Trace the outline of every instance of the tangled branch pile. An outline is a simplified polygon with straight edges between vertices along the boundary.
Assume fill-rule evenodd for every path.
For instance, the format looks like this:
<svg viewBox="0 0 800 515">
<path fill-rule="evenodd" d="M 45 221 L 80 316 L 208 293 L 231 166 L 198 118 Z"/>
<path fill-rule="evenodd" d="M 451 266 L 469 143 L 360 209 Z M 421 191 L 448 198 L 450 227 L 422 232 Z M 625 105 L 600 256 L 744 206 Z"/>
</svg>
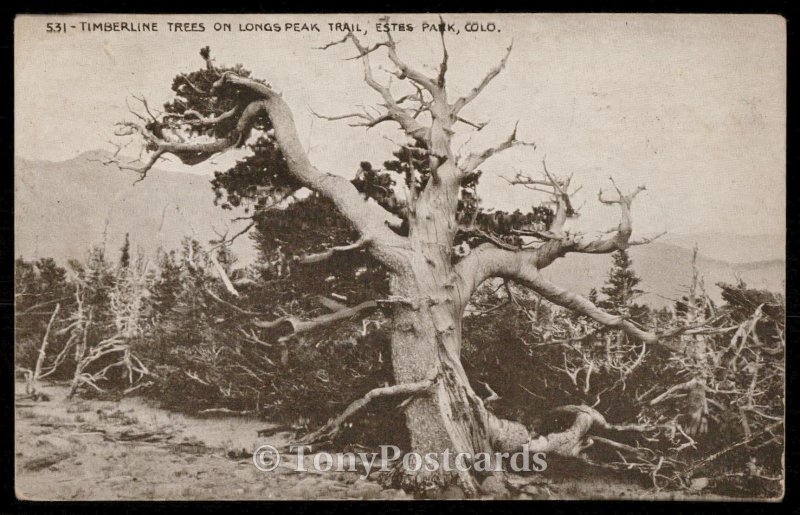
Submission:
<svg viewBox="0 0 800 515">
<path fill-rule="evenodd" d="M 657 488 L 709 489 L 728 496 L 779 496 L 783 477 L 785 348 L 783 299 L 778 295 L 748 288 L 743 284 L 721 284 L 724 304 L 716 307 L 705 295 L 688 295 L 673 308 L 653 311 L 641 306 L 628 306 L 645 323 L 666 331 L 671 327 L 689 327 L 668 340 L 668 346 L 650 346 L 614 331 L 609 331 L 512 288 L 484 293 L 475 314 L 465 320 L 469 374 L 486 386 L 486 394 L 497 398 L 492 407 L 504 417 L 520 420 L 544 434 L 572 425 L 576 411 L 584 411 L 601 420 L 575 453 L 577 458 L 601 467 L 641 472 Z M 703 317 L 703 324 L 691 324 Z"/>
<path fill-rule="evenodd" d="M 773 495 L 780 490 L 783 466 L 784 305 L 781 296 L 739 285 L 721 285 L 724 303 L 718 307 L 705 296 L 699 282 L 671 309 L 654 310 L 634 303 L 637 280 L 626 257 L 618 257 L 603 294 L 591 293 L 594 300 L 664 333 L 673 327 L 688 328 L 670 338 L 667 346 L 650 346 L 553 305 L 509 283 L 486 284 L 465 319 L 464 363 L 471 380 L 483 386 L 486 400 L 499 415 L 519 421 L 543 434 L 570 427 L 579 411 L 603 420 L 582 441 L 574 456 L 598 466 L 641 472 L 657 488 L 708 488 L 731 495 Z M 28 378 L 32 395 L 37 382 L 46 378 L 66 381 L 73 391 L 90 395 L 144 393 L 170 408 L 196 413 L 254 413 L 306 430 L 324 423 L 369 389 L 392 384 L 385 316 L 376 308 L 364 321 L 350 318 L 296 335 L 291 326 L 247 321 L 310 319 L 338 311 L 335 289 L 359 301 L 356 289 L 347 289 L 341 279 L 330 279 L 336 264 L 318 274 L 298 273 L 308 268 L 274 252 L 249 269 L 236 268 L 234 258 L 224 250 L 215 256 L 238 289 L 238 299 L 229 294 L 208 254 L 197 242 L 187 240 L 181 253 L 163 253 L 157 267 L 139 258 L 133 266 L 126 257 L 113 266 L 97 248 L 84 264 L 73 263 L 71 276 L 51 261 L 17 262 L 17 363 Z M 336 442 L 406 444 L 398 398 L 379 401 L 348 421 Z M 253 310 L 266 295 L 277 300 L 271 314 Z M 296 291 L 317 291 L 323 295 L 298 296 Z"/>
</svg>

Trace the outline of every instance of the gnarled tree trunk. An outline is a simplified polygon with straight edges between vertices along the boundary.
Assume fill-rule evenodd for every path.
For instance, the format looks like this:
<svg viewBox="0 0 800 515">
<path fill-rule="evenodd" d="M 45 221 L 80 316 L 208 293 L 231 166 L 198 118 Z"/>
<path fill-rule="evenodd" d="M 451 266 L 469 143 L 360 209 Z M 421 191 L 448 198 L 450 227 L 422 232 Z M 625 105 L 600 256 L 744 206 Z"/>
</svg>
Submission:
<svg viewBox="0 0 800 515">
<path fill-rule="evenodd" d="M 419 454 L 433 453 L 439 456 L 438 463 L 445 463 L 441 456 L 445 451 L 472 457 L 479 453 L 492 453 L 494 448 L 489 425 L 490 416 L 470 384 L 461 362 L 463 312 L 472 292 L 453 266 L 452 242 L 457 228 L 455 216 L 459 185 L 459 170 L 449 162 L 452 157 L 448 155 L 432 180 L 440 181 L 426 189 L 410 219 L 408 241 L 410 251 L 403 265 L 391 278 L 392 296 L 406 300 L 397 306 L 393 315 L 392 356 L 395 378 L 398 384 L 410 383 L 434 377 L 436 384 L 430 395 L 412 399 L 405 412 L 413 450 Z M 480 491 L 475 473 L 456 469 L 448 471 L 423 472 L 416 474 L 415 481 L 420 487 L 430 482 L 444 487 L 458 476 L 460 485 L 469 495 Z M 434 125 L 433 132 L 441 134 L 440 145 L 449 152 L 448 132 Z"/>
<path fill-rule="evenodd" d="M 513 182 L 550 194 L 557 209 L 548 230 L 530 229 L 527 234 L 537 245 L 511 246 L 470 224 L 460 226 L 456 217 L 462 184 L 477 180 L 478 168 L 495 154 L 524 143 L 516 139 L 516 128 L 506 140 L 491 148 L 459 158 L 451 149 L 455 123 L 477 126 L 461 117 L 460 111 L 475 99 L 504 68 L 511 49 L 471 92 L 449 103 L 444 80 L 449 61 L 442 31 L 443 58 L 437 76 L 431 77 L 399 59 L 392 36 L 367 48 L 351 33 L 324 48 L 352 41 L 364 66 L 364 81 L 383 98 L 384 113 L 377 117 L 362 111 L 328 119 L 348 119 L 365 128 L 392 121 L 427 154 L 426 181 L 417 180 L 418 169 L 409 172 L 405 216 L 409 230 L 407 237 L 389 228 L 397 215 L 366 199 L 349 179 L 318 170 L 310 161 L 296 131 L 291 109 L 281 96 L 266 83 L 229 70 L 219 73 L 205 48 L 202 54 L 209 70 L 219 76 L 208 94 L 238 100 L 239 108 L 200 122 L 188 112 L 155 119 L 148 126 L 127 122 L 117 132 L 122 136 L 140 135 L 152 152 L 145 166 L 135 169 L 143 177 L 164 154 L 175 154 L 183 163 L 194 164 L 248 140 L 255 120 L 266 116 L 286 165 L 298 183 L 330 199 L 360 234 L 359 241 L 305 258 L 312 263 L 338 253 L 364 248 L 390 271 L 393 315 L 392 356 L 396 385 L 375 389 L 305 440 L 331 435 L 344 416 L 349 416 L 377 396 L 397 394 L 414 395 L 404 407 L 413 451 L 422 454 L 466 453 L 513 452 L 528 446 L 529 451 L 574 455 L 582 449 L 582 440 L 593 424 L 608 425 L 596 411 L 583 407 L 574 408 L 575 424 L 565 432 L 532 437 L 522 424 L 495 418 L 472 389 L 461 362 L 461 319 L 470 297 L 485 280 L 495 277 L 511 280 L 534 290 L 543 298 L 650 343 L 659 339 L 624 318 L 603 312 L 586 299 L 543 279 L 539 271 L 569 252 L 608 253 L 631 246 L 631 203 L 643 186 L 626 196 L 617 188 L 618 198 L 598 197 L 601 203 L 619 205 L 622 217 L 616 232 L 591 240 L 564 229 L 566 219 L 575 215 L 568 191 L 571 177 L 556 179 L 543 165 L 544 179 L 519 177 Z M 394 75 L 411 83 L 418 93 L 398 99 L 373 77 L 370 54 L 383 46 L 396 69 Z M 420 487 L 446 485 L 456 479 L 469 495 L 481 491 L 475 471 L 430 471 L 424 468 L 410 479 Z M 183 125 L 213 126 L 231 117 L 238 117 L 235 127 L 216 139 L 188 141 L 178 132 Z M 280 321 L 299 333 L 376 306 L 378 302 L 370 302 L 307 322 L 288 317 Z M 458 231 L 488 239 L 454 264 L 453 244 Z"/>
</svg>

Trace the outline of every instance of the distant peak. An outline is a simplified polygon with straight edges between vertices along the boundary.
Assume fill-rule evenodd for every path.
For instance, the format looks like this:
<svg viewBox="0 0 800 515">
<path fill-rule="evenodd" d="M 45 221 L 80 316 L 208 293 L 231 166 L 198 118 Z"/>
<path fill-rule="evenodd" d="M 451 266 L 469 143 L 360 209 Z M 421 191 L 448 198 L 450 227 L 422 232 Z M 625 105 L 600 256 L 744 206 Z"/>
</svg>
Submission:
<svg viewBox="0 0 800 515">
<path fill-rule="evenodd" d="M 98 149 L 87 151 L 81 153 L 74 157 L 61 162 L 78 161 L 105 160 L 112 158 L 113 156 L 112 152 L 106 150 Z"/>
<path fill-rule="evenodd" d="M 100 149 L 96 149 L 83 152 L 69 158 L 58 160 L 42 159 L 34 157 L 16 156 L 16 159 L 21 161 L 33 163 L 44 163 L 57 164 L 75 162 L 83 162 L 97 160 L 107 160 L 114 156 L 110 151 Z"/>
</svg>

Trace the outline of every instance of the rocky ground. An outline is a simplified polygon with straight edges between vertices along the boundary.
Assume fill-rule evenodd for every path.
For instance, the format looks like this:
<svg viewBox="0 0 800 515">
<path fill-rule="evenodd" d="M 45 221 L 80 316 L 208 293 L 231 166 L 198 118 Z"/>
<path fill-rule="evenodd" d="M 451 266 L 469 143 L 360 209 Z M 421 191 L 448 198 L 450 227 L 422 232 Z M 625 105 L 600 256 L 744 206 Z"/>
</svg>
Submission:
<svg viewBox="0 0 800 515">
<path fill-rule="evenodd" d="M 271 472 L 262 472 L 255 467 L 251 455 L 253 449 L 265 444 L 281 447 L 288 442 L 289 434 L 280 432 L 268 437 L 257 437 L 258 432 L 270 426 L 256 419 L 235 416 L 195 418 L 158 409 L 137 398 L 125 398 L 118 402 L 95 400 L 66 400 L 66 388 L 51 385 L 42 389 L 48 399 L 33 401 L 22 397 L 23 385 L 17 385 L 18 396 L 15 421 L 16 492 L 19 498 L 33 500 L 198 499 L 413 499 L 410 495 L 398 490 L 382 488 L 375 480 L 359 478 L 360 472 L 313 472 L 312 456 L 306 457 L 308 472 L 296 472 L 293 466 L 282 466 Z M 571 469 L 568 474 L 548 472 L 526 477 L 512 477 L 513 484 L 520 490 L 513 495 L 518 499 L 542 499 L 611 498 L 615 499 L 676 498 L 676 493 L 659 492 L 640 484 L 588 470 L 578 471 Z"/>
</svg>

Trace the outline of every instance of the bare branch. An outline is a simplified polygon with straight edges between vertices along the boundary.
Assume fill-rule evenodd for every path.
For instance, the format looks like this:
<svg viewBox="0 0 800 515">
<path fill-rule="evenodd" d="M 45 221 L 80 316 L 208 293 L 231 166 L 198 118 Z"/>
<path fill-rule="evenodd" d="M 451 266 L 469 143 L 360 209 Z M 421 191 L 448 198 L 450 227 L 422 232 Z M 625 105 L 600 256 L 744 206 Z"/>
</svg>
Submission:
<svg viewBox="0 0 800 515">
<path fill-rule="evenodd" d="M 545 180 L 535 179 L 518 172 L 514 180 L 504 179 L 513 185 L 521 185 L 534 191 L 545 193 L 551 196 L 556 205 L 555 215 L 548 232 L 541 234 L 527 234 L 544 239 L 552 239 L 561 240 L 565 239 L 564 226 L 567 219 L 577 216 L 577 212 L 573 207 L 568 190 L 572 177 L 571 175 L 565 179 L 561 180 L 552 175 L 547 168 L 546 158 L 542 158 L 542 166 Z M 544 187 L 552 190 L 540 189 Z"/>
<path fill-rule="evenodd" d="M 149 120 L 139 113 L 132 108 L 131 107 L 128 101 L 128 98 L 126 97 L 125 101 L 128 111 L 140 120 L 145 124 L 150 123 L 151 120 Z"/>
<path fill-rule="evenodd" d="M 257 327 L 267 329 L 275 329 L 285 324 L 290 331 L 283 338 L 309 331 L 342 320 L 352 317 L 364 311 L 376 309 L 380 304 L 376 301 L 366 301 L 354 306 L 306 320 L 299 319 L 293 316 L 282 317 L 272 321 L 265 321 L 257 320 L 252 323 Z"/>
<path fill-rule="evenodd" d="M 505 54 L 497 66 L 490 70 L 480 83 L 467 95 L 456 100 L 452 107 L 452 112 L 455 117 L 461 110 L 465 106 L 476 98 L 488 85 L 504 68 L 513 46 L 513 39 L 507 48 L 507 49 Z"/>
<path fill-rule="evenodd" d="M 500 399 L 501 397 L 491 387 L 487 382 L 481 382 L 490 394 L 487 398 L 483 399 L 484 404 L 487 405 L 490 403 Z"/>
<path fill-rule="evenodd" d="M 315 47 L 315 49 L 320 50 L 326 50 L 334 46 L 335 46 L 346 43 L 346 42 L 350 37 L 351 34 L 348 30 L 348 33 L 339 40 L 336 40 L 328 43 L 320 47 Z"/>
<path fill-rule="evenodd" d="M 614 182 L 614 186 L 618 193 L 618 198 L 614 199 L 609 199 L 603 198 L 602 189 L 598 194 L 598 200 L 602 203 L 608 205 L 619 204 L 621 212 L 621 219 L 616 231 L 611 236 L 586 242 L 578 238 L 571 242 L 566 252 L 593 253 L 608 253 L 629 247 L 629 240 L 633 230 L 632 226 L 631 207 L 634 198 L 641 192 L 646 190 L 645 186 L 640 186 L 628 195 L 623 195 Z"/>
<path fill-rule="evenodd" d="M 664 345 L 672 350 L 673 346 L 664 340 L 674 337 L 688 331 L 711 324 L 721 317 L 716 317 L 689 325 L 677 327 L 668 331 L 660 333 L 649 332 L 642 329 L 623 316 L 609 314 L 599 308 L 587 299 L 575 293 L 571 292 L 544 279 L 538 272 L 532 275 L 529 271 L 525 271 L 514 279 L 531 288 L 548 301 L 584 315 L 607 327 L 621 330 L 627 335 L 647 343 Z"/>
<path fill-rule="evenodd" d="M 199 88 L 194 84 L 191 81 L 186 74 L 181 74 L 181 77 L 188 86 L 197 93 L 201 95 L 208 95 L 209 93 Z"/>
<path fill-rule="evenodd" d="M 214 266 L 227 291 L 232 295 L 239 298 L 239 293 L 235 288 L 227 274 L 217 258 L 214 252 L 210 252 L 208 255 L 210 260 Z"/>
<path fill-rule="evenodd" d="M 350 123 L 349 126 L 354 127 L 362 127 L 371 128 L 385 121 L 392 121 L 393 117 L 389 113 L 378 116 L 374 116 L 364 113 L 352 113 L 335 116 L 327 116 L 316 113 L 313 109 L 309 109 L 313 115 L 321 119 L 331 121 L 352 119 L 354 118 L 363 120 L 364 121 Z"/>
<path fill-rule="evenodd" d="M 650 343 L 657 343 L 671 347 L 663 340 L 706 325 L 710 323 L 708 319 L 694 324 L 676 328 L 664 333 L 654 333 L 643 330 L 624 317 L 610 314 L 602 310 L 587 299 L 552 283 L 543 278 L 539 270 L 553 260 L 551 246 L 564 252 L 563 241 L 551 241 L 532 251 L 519 250 L 514 251 L 498 248 L 491 244 L 483 244 L 474 249 L 470 254 L 455 265 L 455 271 L 464 283 L 465 290 L 472 293 L 482 282 L 491 277 L 499 277 L 509 280 L 513 280 L 531 289 L 545 299 L 555 304 L 584 315 L 607 327 L 621 330 L 633 338 Z"/>
<path fill-rule="evenodd" d="M 456 121 L 463 123 L 472 127 L 479 131 L 486 127 L 489 122 L 473 122 L 464 118 L 460 116 L 456 116 Z"/>
<path fill-rule="evenodd" d="M 473 226 L 473 227 L 464 229 L 466 231 L 473 232 L 486 239 L 496 246 L 508 250 L 515 251 L 519 248 L 511 244 L 507 243 L 487 232 L 477 227 Z"/>
<path fill-rule="evenodd" d="M 250 220 L 250 222 L 243 228 L 230 237 L 227 236 L 227 232 L 219 238 L 217 245 L 211 249 L 212 251 L 220 247 L 225 246 L 229 246 L 237 239 L 248 232 L 255 226 L 256 222 L 255 218 L 251 216 L 252 217 L 238 217 L 233 221 L 240 221 L 244 219 Z"/>
<path fill-rule="evenodd" d="M 390 32 L 386 32 L 387 40 L 385 44 L 388 50 L 388 57 L 402 73 L 402 78 L 407 78 L 421 86 L 436 96 L 440 89 L 434 80 L 409 65 L 400 59 L 396 51 L 396 44 Z M 380 21 L 388 21 L 388 17 L 384 17 Z"/>
<path fill-rule="evenodd" d="M 207 288 L 203 291 L 213 299 L 218 302 L 229 307 L 238 313 L 242 315 L 251 316 L 261 316 L 264 314 L 262 313 L 245 310 L 234 304 L 223 299 L 215 294 L 214 292 Z"/>
<path fill-rule="evenodd" d="M 148 104 L 147 99 L 142 96 L 140 96 L 132 95 L 134 99 L 135 99 L 140 102 L 143 106 L 145 110 L 145 111 L 150 117 L 153 122 L 158 122 L 158 120 L 154 114 L 151 111 Z"/>
<path fill-rule="evenodd" d="M 114 158 L 103 160 L 103 164 L 106 165 L 115 164 L 120 170 L 133 171 L 139 174 L 139 178 L 133 183 L 135 184 L 145 179 L 150 169 L 162 158 L 165 153 L 165 151 L 158 150 L 149 155 L 147 162 L 140 166 L 133 166 L 129 163 L 124 165 L 118 158 Z"/>
<path fill-rule="evenodd" d="M 587 299 L 575 293 L 558 286 L 542 278 L 537 270 L 534 274 L 524 270 L 522 274 L 514 279 L 532 289 L 544 298 L 554 304 L 565 307 L 575 312 L 585 315 L 607 327 L 619 329 L 634 338 L 649 343 L 658 343 L 658 335 L 642 330 L 624 317 L 610 314 L 600 309 Z"/>
<path fill-rule="evenodd" d="M 370 391 L 363 397 L 353 402 L 338 416 L 330 420 L 320 428 L 300 439 L 297 443 L 303 445 L 307 445 L 331 440 L 339 431 L 343 423 L 353 415 L 364 408 L 375 399 L 390 396 L 408 396 L 421 393 L 429 389 L 437 382 L 435 378 L 416 382 L 376 388 Z"/>
<path fill-rule="evenodd" d="M 626 205 L 629 209 L 634 198 L 641 192 L 646 190 L 645 185 L 638 186 L 634 191 L 627 195 L 623 194 L 614 181 L 613 178 L 609 178 L 614 186 L 618 194 L 618 199 L 604 199 L 602 188 L 598 194 L 598 199 L 600 202 L 608 205 L 613 204 L 617 204 Z"/>
<path fill-rule="evenodd" d="M 535 143 L 522 141 L 516 138 L 517 135 L 518 121 L 508 138 L 498 145 L 487 149 L 480 153 L 471 153 L 459 167 L 465 175 L 474 172 L 480 165 L 493 156 L 503 151 L 516 146 L 530 146 L 536 148 Z"/>
<path fill-rule="evenodd" d="M 186 110 L 183 114 L 169 113 L 163 116 L 164 121 L 174 118 L 183 123 L 193 126 L 207 127 L 215 125 L 236 115 L 238 110 L 235 107 L 215 117 L 205 117 L 195 110 Z"/>
<path fill-rule="evenodd" d="M 320 253 L 310 254 L 304 256 L 300 256 L 296 258 L 299 263 L 304 264 L 314 264 L 328 259 L 336 254 L 346 252 L 363 248 L 369 244 L 369 240 L 365 238 L 361 238 L 354 243 L 342 246 L 335 246 Z"/>
<path fill-rule="evenodd" d="M 445 40 L 445 23 L 441 14 L 439 17 L 440 21 L 439 30 L 441 41 L 443 55 L 442 58 L 437 79 L 437 84 L 439 88 L 443 88 L 445 86 L 446 74 L 448 67 L 448 60 L 449 56 Z"/>
<path fill-rule="evenodd" d="M 389 42 L 377 44 L 371 48 L 366 48 L 352 32 L 348 32 L 341 40 L 338 40 L 321 47 L 323 50 L 350 40 L 359 52 L 358 58 L 361 58 L 364 66 L 364 78 L 366 83 L 374 90 L 380 94 L 384 101 L 386 108 L 391 119 L 398 123 L 409 136 L 418 139 L 424 139 L 427 135 L 427 129 L 420 124 L 415 118 L 413 114 L 400 106 L 398 102 L 393 97 L 389 89 L 375 80 L 369 58 L 369 54 L 380 46 L 389 46 Z"/>
<path fill-rule="evenodd" d="M 129 164 L 123 164 L 116 159 L 107 162 L 116 164 L 119 169 L 134 171 L 140 175 L 139 182 L 145 178 L 156 162 L 166 154 L 176 155 L 183 164 L 193 165 L 206 161 L 214 155 L 233 147 L 242 145 L 248 138 L 253 121 L 257 117 L 266 114 L 266 105 L 264 101 L 254 101 L 243 110 L 237 122 L 237 126 L 228 137 L 210 141 L 188 142 L 181 141 L 177 142 L 167 140 L 162 132 L 166 122 L 157 120 L 147 126 L 154 129 L 145 128 L 133 123 L 127 122 L 120 123 L 116 132 L 117 136 L 127 136 L 138 134 L 154 149 L 145 163 L 140 166 L 133 166 Z M 220 116 L 234 116 L 226 113 Z M 209 118 L 201 121 L 210 122 Z M 174 115 L 167 115 L 168 119 Z"/>
<path fill-rule="evenodd" d="M 628 246 L 634 246 L 645 245 L 650 243 L 656 240 L 667 233 L 666 230 L 656 235 L 651 237 L 646 237 L 639 240 L 632 241 L 628 241 Z"/>
<path fill-rule="evenodd" d="M 546 178 L 546 183 L 531 179 L 512 181 L 517 184 L 525 184 L 529 187 L 540 184 L 554 188 L 553 197 L 558 207 L 549 232 L 556 236 L 535 250 L 535 254 L 530 257 L 530 261 L 538 269 L 544 268 L 557 259 L 571 252 L 578 253 L 603 254 L 626 248 L 630 245 L 629 240 L 633 230 L 632 226 L 631 207 L 634 198 L 641 192 L 645 190 L 645 186 L 640 186 L 626 196 L 613 184 L 618 193 L 618 198 L 604 198 L 601 192 L 598 196 L 600 201 L 607 205 L 619 204 L 621 212 L 621 219 L 616 229 L 609 231 L 610 235 L 587 241 L 581 234 L 566 234 L 563 229 L 566 219 L 578 215 L 572 206 L 568 192 L 571 176 L 564 180 L 559 180 L 548 171 L 544 159 L 543 166 Z M 643 244 L 655 240 L 655 236 L 633 244 Z"/>
<path fill-rule="evenodd" d="M 686 382 L 671 387 L 661 394 L 651 400 L 649 404 L 653 406 L 662 402 L 674 394 L 681 391 L 690 390 L 699 387 L 705 389 L 706 387 L 704 383 L 696 378 L 694 378 Z"/>
<path fill-rule="evenodd" d="M 378 49 L 384 46 L 388 46 L 388 42 L 379 42 L 370 47 L 358 47 L 359 54 L 355 56 L 344 59 L 347 60 L 354 60 L 362 58 L 368 55 Z M 326 50 L 334 46 L 346 43 L 348 39 L 350 39 L 351 34 L 349 31 L 342 39 L 334 41 L 317 48 L 319 50 Z"/>
<path fill-rule="evenodd" d="M 36 393 L 36 389 L 37 383 L 42 374 L 42 369 L 44 362 L 48 345 L 49 345 L 49 338 L 53 324 L 60 310 L 60 303 L 57 303 L 48 323 L 42 340 L 34 370 L 29 377 L 29 381 L 26 388 L 28 394 L 32 394 Z"/>
</svg>

